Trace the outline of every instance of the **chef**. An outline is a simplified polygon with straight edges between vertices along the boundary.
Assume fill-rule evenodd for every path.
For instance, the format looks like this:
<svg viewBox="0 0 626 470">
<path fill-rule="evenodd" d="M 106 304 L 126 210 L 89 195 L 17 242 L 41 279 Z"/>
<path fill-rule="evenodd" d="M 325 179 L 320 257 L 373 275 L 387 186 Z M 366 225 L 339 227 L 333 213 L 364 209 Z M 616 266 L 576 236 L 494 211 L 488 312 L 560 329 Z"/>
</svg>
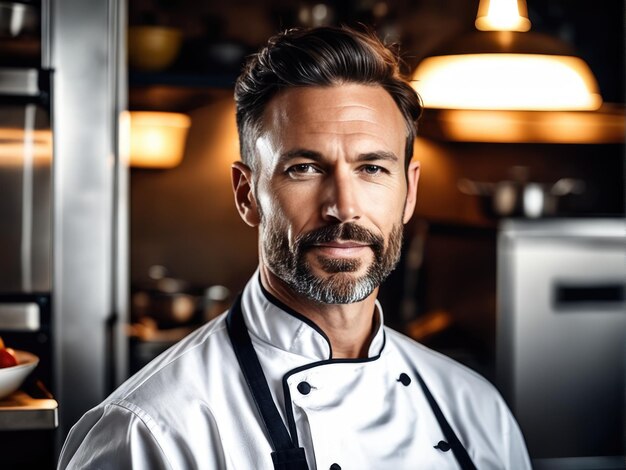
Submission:
<svg viewBox="0 0 626 470">
<path fill-rule="evenodd" d="M 409 221 L 416 203 L 419 163 L 411 158 L 420 108 L 418 96 L 400 74 L 396 56 L 371 35 L 344 28 L 290 30 L 271 39 L 262 51 L 250 58 L 236 85 L 235 94 L 242 161 L 231 167 L 235 204 L 245 224 L 258 229 L 260 266 L 230 310 L 187 337 L 140 371 L 97 407 L 88 412 L 71 430 L 62 452 L 58 468 L 85 469 L 439 469 L 527 469 L 531 467 L 520 430 L 499 394 L 485 379 L 457 363 L 384 326 L 383 310 L 376 299 L 379 286 L 394 268 L 400 255 L 403 225 Z"/>
</svg>

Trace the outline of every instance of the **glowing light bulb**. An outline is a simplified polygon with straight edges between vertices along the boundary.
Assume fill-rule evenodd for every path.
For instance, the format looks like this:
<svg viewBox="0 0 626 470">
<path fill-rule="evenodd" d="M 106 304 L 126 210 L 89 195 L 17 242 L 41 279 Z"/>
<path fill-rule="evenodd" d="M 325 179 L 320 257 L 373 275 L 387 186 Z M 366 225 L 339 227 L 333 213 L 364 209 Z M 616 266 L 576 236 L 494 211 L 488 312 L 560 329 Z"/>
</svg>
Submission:
<svg viewBox="0 0 626 470">
<path fill-rule="evenodd" d="M 526 12 L 526 5 L 524 0 L 481 0 L 475 24 L 476 28 L 483 31 L 514 31 L 525 32 L 529 30 L 531 25 Z"/>
</svg>

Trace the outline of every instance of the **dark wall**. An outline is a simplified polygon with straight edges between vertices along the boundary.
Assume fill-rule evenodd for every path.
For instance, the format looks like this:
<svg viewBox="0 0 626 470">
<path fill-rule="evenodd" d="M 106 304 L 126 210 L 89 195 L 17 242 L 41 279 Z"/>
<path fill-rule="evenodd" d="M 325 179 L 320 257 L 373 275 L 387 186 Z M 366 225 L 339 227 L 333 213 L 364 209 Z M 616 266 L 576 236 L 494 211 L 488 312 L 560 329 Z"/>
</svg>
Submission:
<svg viewBox="0 0 626 470">
<path fill-rule="evenodd" d="M 242 222 L 235 208 L 230 182 L 230 164 L 238 159 L 238 141 L 235 128 L 234 105 L 229 93 L 224 97 L 191 113 L 192 125 L 189 132 L 184 159 L 179 167 L 169 170 L 132 170 L 131 178 L 131 281 L 135 283 L 148 280 L 148 267 L 157 264 L 165 266 L 173 277 L 181 278 L 200 288 L 220 283 L 236 291 L 241 288 L 256 266 L 256 231 Z"/>
</svg>

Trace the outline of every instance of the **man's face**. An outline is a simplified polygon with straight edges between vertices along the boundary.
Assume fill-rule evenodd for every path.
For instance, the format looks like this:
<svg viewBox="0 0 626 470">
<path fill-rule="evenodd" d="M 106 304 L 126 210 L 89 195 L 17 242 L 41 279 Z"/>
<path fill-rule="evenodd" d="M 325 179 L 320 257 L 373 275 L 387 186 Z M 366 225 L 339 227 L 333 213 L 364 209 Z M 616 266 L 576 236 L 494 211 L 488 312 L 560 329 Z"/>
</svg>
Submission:
<svg viewBox="0 0 626 470">
<path fill-rule="evenodd" d="M 351 84 L 330 87 L 293 88 L 282 92 L 272 99 L 266 108 L 262 131 L 256 142 L 257 174 L 252 177 L 252 191 L 260 223 L 260 240 L 261 260 L 271 272 L 297 293 L 317 302 L 334 304 L 356 302 L 368 297 L 395 267 L 400 254 L 403 223 L 409 219 L 413 209 L 418 167 L 414 162 L 409 170 L 409 196 L 404 168 L 405 123 L 400 112 L 389 94 L 382 87 Z"/>
</svg>

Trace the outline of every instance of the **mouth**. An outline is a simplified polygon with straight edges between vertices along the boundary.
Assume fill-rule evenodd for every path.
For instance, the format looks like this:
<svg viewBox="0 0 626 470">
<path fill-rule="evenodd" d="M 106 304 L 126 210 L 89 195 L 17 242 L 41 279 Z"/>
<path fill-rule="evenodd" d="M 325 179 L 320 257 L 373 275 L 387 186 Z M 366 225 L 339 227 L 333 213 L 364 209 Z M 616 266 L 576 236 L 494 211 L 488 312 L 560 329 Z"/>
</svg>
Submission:
<svg viewBox="0 0 626 470">
<path fill-rule="evenodd" d="M 371 250 L 371 245 L 361 242 L 349 240 L 334 240 L 334 241 L 311 244 L 310 249 L 315 251 L 323 255 L 331 257 L 351 257 L 360 256 L 367 250 Z"/>
</svg>

